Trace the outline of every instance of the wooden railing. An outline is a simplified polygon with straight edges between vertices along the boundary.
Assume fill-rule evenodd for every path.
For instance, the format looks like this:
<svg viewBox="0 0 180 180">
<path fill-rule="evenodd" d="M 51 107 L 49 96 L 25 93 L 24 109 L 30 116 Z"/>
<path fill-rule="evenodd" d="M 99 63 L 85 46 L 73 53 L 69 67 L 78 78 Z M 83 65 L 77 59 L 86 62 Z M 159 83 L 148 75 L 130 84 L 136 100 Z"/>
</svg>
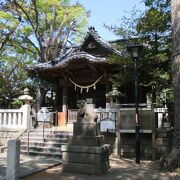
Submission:
<svg viewBox="0 0 180 180">
<path fill-rule="evenodd" d="M 100 121 L 104 119 L 111 119 L 117 121 L 118 119 L 118 112 L 120 112 L 120 110 L 118 109 L 95 109 L 93 110 L 97 113 L 98 117 L 98 121 Z"/>
<path fill-rule="evenodd" d="M 98 108 L 100 109 L 94 109 L 98 116 L 98 122 L 99 122 L 106 119 L 114 120 L 119 129 L 124 130 L 129 130 L 133 129 L 134 131 L 135 123 L 135 108 L 130 108 L 112 109 L 102 109 Z M 155 118 L 153 110 L 150 108 L 140 108 L 139 111 L 140 117 L 140 121 L 141 129 L 147 130 L 151 130 L 155 128 Z M 68 123 L 72 123 L 77 121 L 77 114 L 78 110 L 76 109 L 72 109 L 68 110 Z"/>
<path fill-rule="evenodd" d="M 77 121 L 77 115 L 78 109 L 68 109 L 68 117 L 67 122 L 68 124 L 72 124 Z"/>
<path fill-rule="evenodd" d="M 117 120 L 117 113 L 120 111 L 117 109 L 95 109 L 93 110 L 97 113 L 98 117 L 98 121 L 102 121 L 100 120 L 108 118 L 112 119 Z M 77 115 L 78 109 L 69 109 L 68 112 L 68 122 L 69 124 L 77 121 Z"/>
</svg>

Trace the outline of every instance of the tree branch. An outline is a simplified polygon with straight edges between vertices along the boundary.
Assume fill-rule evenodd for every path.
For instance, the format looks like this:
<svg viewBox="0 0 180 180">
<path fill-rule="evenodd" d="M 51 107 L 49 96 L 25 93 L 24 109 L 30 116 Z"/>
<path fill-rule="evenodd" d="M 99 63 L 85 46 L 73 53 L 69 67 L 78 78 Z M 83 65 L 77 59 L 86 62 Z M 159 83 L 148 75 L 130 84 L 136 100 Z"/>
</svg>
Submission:
<svg viewBox="0 0 180 180">
<path fill-rule="evenodd" d="M 40 52 L 41 61 L 44 62 L 44 53 L 45 55 L 43 44 L 42 46 L 42 42 L 41 39 L 42 41 L 41 37 L 38 32 L 38 28 L 37 27 L 35 28 L 33 23 L 29 15 L 28 14 L 20 4 L 15 0 L 12 1 L 15 3 L 16 7 L 17 6 L 21 9 L 27 18 L 28 21 L 31 25 L 34 31 L 37 41 L 38 41 L 41 53 Z M 38 15 L 36 12 L 36 16 Z M 35 17 L 37 18 L 39 17 Z"/>
<path fill-rule="evenodd" d="M 38 53 L 38 54 L 42 54 L 41 53 L 38 48 L 39 47 L 36 47 L 34 43 L 26 36 L 25 35 L 26 40 L 35 48 Z"/>
<path fill-rule="evenodd" d="M 18 45 L 13 42 L 12 44 L 6 44 L 9 45 L 11 47 L 17 47 L 17 48 L 21 47 L 25 52 L 29 52 L 33 54 L 35 53 L 33 50 L 27 47 L 24 47 L 21 43 L 19 44 Z M 38 51 L 37 53 L 39 54 Z"/>
<path fill-rule="evenodd" d="M 7 34 L 5 39 L 3 39 L 5 40 L 1 42 L 0 45 L 0 51 L 1 51 L 10 38 L 10 37 L 14 32 L 16 29 L 18 25 L 12 30 L 9 30 L 11 31 Z M 2 55 L 2 52 L 0 52 L 0 55 Z"/>
<path fill-rule="evenodd" d="M 36 22 L 36 26 L 35 31 L 38 32 L 39 23 L 38 16 L 39 14 L 37 8 L 36 0 L 32 0 L 32 2 L 34 5 L 35 10 L 34 8 L 35 12 Z"/>
<path fill-rule="evenodd" d="M 13 1 L 17 7 L 19 7 L 23 12 L 27 18 L 27 19 L 31 25 L 35 32 L 35 28 L 32 21 L 31 20 L 28 14 L 20 4 L 15 0 L 13 0 Z"/>
</svg>

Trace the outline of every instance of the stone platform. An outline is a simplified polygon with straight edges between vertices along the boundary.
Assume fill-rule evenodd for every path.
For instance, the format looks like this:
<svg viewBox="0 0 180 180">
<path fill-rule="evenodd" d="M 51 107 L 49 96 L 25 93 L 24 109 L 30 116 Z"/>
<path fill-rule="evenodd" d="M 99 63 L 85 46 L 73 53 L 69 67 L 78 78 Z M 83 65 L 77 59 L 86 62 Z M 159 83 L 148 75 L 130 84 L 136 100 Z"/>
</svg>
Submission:
<svg viewBox="0 0 180 180">
<path fill-rule="evenodd" d="M 90 174 L 99 175 L 105 173 L 109 168 L 109 145 L 104 144 L 104 136 L 100 135 L 99 130 L 99 123 L 94 122 L 92 123 L 77 123 L 79 122 L 75 123 L 74 124 L 73 136 L 69 138 L 68 144 L 67 145 L 63 145 L 61 149 L 63 153 L 62 157 L 63 163 L 62 163 L 64 172 L 70 172 L 79 173 Z"/>
</svg>

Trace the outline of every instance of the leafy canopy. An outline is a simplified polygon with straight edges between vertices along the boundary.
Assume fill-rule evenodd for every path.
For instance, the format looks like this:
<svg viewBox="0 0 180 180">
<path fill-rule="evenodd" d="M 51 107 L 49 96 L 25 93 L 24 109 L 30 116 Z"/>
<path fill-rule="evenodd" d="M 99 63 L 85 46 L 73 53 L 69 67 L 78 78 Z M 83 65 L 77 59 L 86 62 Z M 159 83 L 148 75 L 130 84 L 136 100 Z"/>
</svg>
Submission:
<svg viewBox="0 0 180 180">
<path fill-rule="evenodd" d="M 72 5 L 69 4 L 69 0 L 6 0 L 1 4 L 0 19 L 0 29 L 2 41 L 3 42 L 0 48 L 3 51 L 4 44 L 14 47 L 18 48 L 21 53 L 28 53 L 30 57 L 32 57 L 40 62 L 44 62 L 56 58 L 64 49 L 68 42 L 72 43 L 75 40 L 79 40 L 83 33 L 83 28 L 85 27 L 87 19 L 87 15 L 85 10 L 82 6 L 78 4 Z"/>
<path fill-rule="evenodd" d="M 30 89 L 36 89 L 36 83 L 28 79 L 25 69 L 26 66 L 33 63 L 42 62 L 53 60 L 64 53 L 66 46 L 73 46 L 73 42 L 79 42 L 84 34 L 84 29 L 87 22 L 87 13 L 82 5 L 78 4 L 70 5 L 70 0 L 2 0 L 0 3 L 0 66 L 0 84 L 2 85 L 0 88 L 0 106 L 4 107 L 9 105 L 13 98 L 18 96 L 21 89 L 29 86 Z"/>
<path fill-rule="evenodd" d="M 147 91 L 152 95 L 152 102 L 162 101 L 162 97 L 164 92 L 168 90 L 172 90 L 171 69 L 171 34 L 172 30 L 171 26 L 170 5 L 170 0 L 144 0 L 143 2 L 145 3 L 146 9 L 144 12 L 140 12 L 135 9 L 133 9 L 130 16 L 123 17 L 121 25 L 115 26 L 109 26 L 105 25 L 108 29 L 112 31 L 117 35 L 124 39 L 128 40 L 129 43 L 140 43 L 144 45 L 144 57 L 139 62 L 138 70 L 139 74 L 139 79 L 140 85 L 146 87 Z M 120 78 L 121 83 L 117 82 L 123 86 L 123 82 Z M 120 64 L 122 66 L 126 65 L 126 62 Z M 117 59 L 117 61 L 122 62 L 122 61 Z M 120 73 L 119 76 L 123 76 Z"/>
</svg>

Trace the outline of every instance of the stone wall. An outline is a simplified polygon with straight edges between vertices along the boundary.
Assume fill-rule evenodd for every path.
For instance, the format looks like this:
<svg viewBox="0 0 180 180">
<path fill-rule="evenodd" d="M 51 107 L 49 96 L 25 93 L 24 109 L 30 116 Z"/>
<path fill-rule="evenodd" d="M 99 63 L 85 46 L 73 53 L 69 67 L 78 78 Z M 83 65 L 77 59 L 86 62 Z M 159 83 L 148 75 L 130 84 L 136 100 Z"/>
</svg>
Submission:
<svg viewBox="0 0 180 180">
<path fill-rule="evenodd" d="M 156 159 L 160 159 L 163 155 L 167 155 L 171 150 L 173 141 L 172 131 L 168 131 L 164 128 L 160 128 L 162 129 L 156 129 L 154 134 L 155 138 L 154 143 L 153 142 L 153 137 L 152 133 L 141 133 L 140 142 L 140 147 L 141 159 L 153 159 L 153 157 Z M 105 141 L 106 144 L 110 144 L 110 150 L 112 154 L 118 155 L 121 157 L 130 158 L 134 158 L 135 156 L 135 133 L 122 133 L 120 137 L 120 142 L 118 141 L 118 137 L 113 133 L 104 133 Z"/>
<path fill-rule="evenodd" d="M 121 144 L 118 146 L 120 146 L 119 150 L 120 149 L 119 155 L 122 157 L 135 157 L 135 135 L 136 134 L 132 133 L 121 134 Z M 140 151 L 141 159 L 151 159 L 152 157 L 152 138 L 151 134 L 141 134 L 140 139 Z"/>
<path fill-rule="evenodd" d="M 161 129 L 157 129 L 156 132 L 155 148 L 155 150 L 156 159 L 159 159 L 161 156 L 169 154 L 171 150 L 173 142 L 173 136 L 172 132 L 167 130 L 168 129 L 163 128 Z"/>
<path fill-rule="evenodd" d="M 6 146 L 8 141 L 9 140 L 16 136 L 18 132 L 18 130 L 9 130 L 0 128 L 0 145 Z"/>
</svg>

